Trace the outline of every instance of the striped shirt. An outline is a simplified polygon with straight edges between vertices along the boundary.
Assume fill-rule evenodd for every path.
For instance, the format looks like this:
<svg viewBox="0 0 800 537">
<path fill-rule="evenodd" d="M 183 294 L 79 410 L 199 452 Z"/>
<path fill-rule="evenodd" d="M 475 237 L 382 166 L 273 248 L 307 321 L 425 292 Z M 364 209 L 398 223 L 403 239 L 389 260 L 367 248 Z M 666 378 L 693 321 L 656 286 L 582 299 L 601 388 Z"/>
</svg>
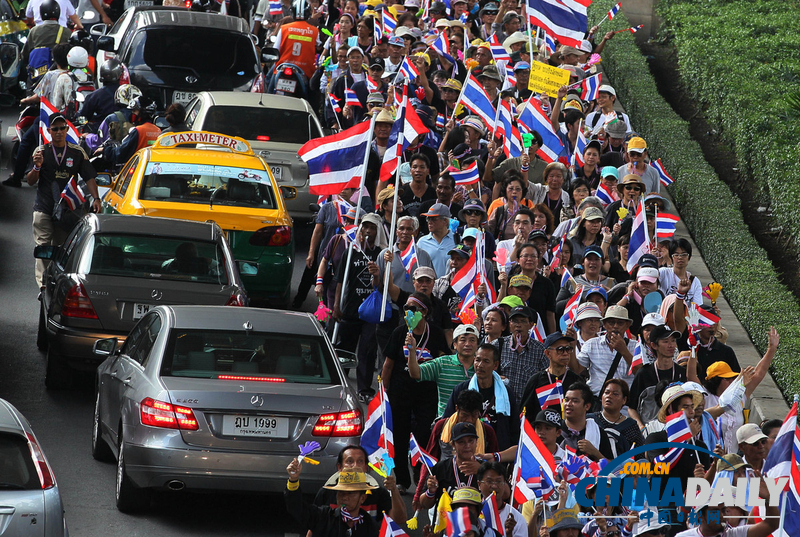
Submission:
<svg viewBox="0 0 800 537">
<path fill-rule="evenodd" d="M 589 380 L 588 384 L 595 396 L 598 396 L 616 355 L 616 351 L 608 345 L 605 334 L 591 339 L 584 343 L 577 355 L 577 360 L 581 366 L 589 370 Z M 609 377 L 624 380 L 630 388 L 634 375 L 628 375 L 629 363 L 622 357 L 617 367 L 617 371 Z M 636 346 L 636 340 L 626 340 L 628 350 L 633 354 Z"/>
<path fill-rule="evenodd" d="M 420 381 L 435 381 L 438 389 L 438 405 L 437 416 L 442 416 L 446 407 L 451 394 L 454 388 L 462 382 L 471 378 L 474 373 L 473 365 L 470 365 L 469 369 L 465 369 L 458 359 L 458 354 L 452 355 L 444 355 L 430 361 L 420 364 L 421 376 Z"/>
<path fill-rule="evenodd" d="M 514 343 L 514 335 L 503 337 L 504 342 L 502 347 L 499 374 L 506 377 L 516 397 L 516 404 L 521 407 L 523 403 L 522 398 L 527 382 L 536 372 L 545 370 L 549 366 L 549 362 L 544 353 L 544 348 L 543 344 L 529 337 L 525 346 L 519 351 L 511 348 Z"/>
</svg>

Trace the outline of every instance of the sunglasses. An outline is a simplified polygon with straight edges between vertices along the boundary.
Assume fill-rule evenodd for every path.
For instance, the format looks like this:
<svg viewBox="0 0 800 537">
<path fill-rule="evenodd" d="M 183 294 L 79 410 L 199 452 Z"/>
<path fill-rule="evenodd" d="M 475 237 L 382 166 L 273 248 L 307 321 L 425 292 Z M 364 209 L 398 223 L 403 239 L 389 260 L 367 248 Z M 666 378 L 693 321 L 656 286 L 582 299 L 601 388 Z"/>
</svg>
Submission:
<svg viewBox="0 0 800 537">
<path fill-rule="evenodd" d="M 464 213 L 467 216 L 480 216 L 484 213 L 482 211 L 476 210 L 465 210 Z"/>
<path fill-rule="evenodd" d="M 568 345 L 562 345 L 564 346 L 552 347 L 549 349 L 557 352 L 557 353 L 561 354 L 565 354 L 569 353 L 572 349 L 572 347 Z M 608 535 L 612 535 L 609 533 L 605 534 Z"/>
<path fill-rule="evenodd" d="M 50 127 L 49 130 L 53 132 L 56 132 L 65 131 L 69 128 L 66 125 L 65 126 L 55 127 Z"/>
<path fill-rule="evenodd" d="M 625 185 L 624 188 L 626 190 L 630 190 L 634 191 L 641 192 L 641 188 L 637 186 L 627 185 Z"/>
<path fill-rule="evenodd" d="M 413 313 L 418 312 L 424 313 L 426 311 L 423 309 L 421 309 L 416 306 L 412 305 L 405 305 L 403 309 L 405 310 L 403 311 L 409 311 Z"/>
</svg>

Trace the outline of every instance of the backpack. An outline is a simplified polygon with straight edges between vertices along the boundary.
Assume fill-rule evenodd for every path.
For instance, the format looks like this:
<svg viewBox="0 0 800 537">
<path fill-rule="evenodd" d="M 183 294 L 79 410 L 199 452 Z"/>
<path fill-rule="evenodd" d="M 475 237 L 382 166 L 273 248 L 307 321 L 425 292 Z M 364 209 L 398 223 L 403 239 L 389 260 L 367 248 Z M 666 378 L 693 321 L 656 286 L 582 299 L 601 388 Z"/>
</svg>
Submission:
<svg viewBox="0 0 800 537">
<path fill-rule="evenodd" d="M 597 123 L 599 118 L 600 118 L 604 115 L 599 111 L 591 117 L 591 121 L 587 122 L 587 127 L 590 129 L 594 129 L 594 127 Z M 621 112 L 615 111 L 614 112 L 618 120 L 624 122 L 624 118 Z"/>
<path fill-rule="evenodd" d="M 29 88 L 34 87 L 53 64 L 52 52 L 49 47 L 37 47 L 30 52 L 28 62 L 27 68 Z"/>
<path fill-rule="evenodd" d="M 120 143 L 127 135 L 131 129 L 135 127 L 133 123 L 129 121 L 121 111 L 114 112 L 117 119 L 117 121 L 110 124 L 109 129 L 109 138 Z"/>
<path fill-rule="evenodd" d="M 654 419 L 658 415 L 659 406 L 656 404 L 655 397 L 656 386 L 648 386 L 640 394 L 637 410 L 643 423 L 647 423 Z"/>
</svg>

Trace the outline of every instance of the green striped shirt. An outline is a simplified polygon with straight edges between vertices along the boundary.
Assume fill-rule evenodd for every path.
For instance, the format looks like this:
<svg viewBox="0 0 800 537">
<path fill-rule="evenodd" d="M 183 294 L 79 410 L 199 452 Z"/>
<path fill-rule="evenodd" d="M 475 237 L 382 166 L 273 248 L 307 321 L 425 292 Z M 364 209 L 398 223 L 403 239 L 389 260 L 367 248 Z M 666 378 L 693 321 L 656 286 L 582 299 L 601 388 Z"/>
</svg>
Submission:
<svg viewBox="0 0 800 537">
<path fill-rule="evenodd" d="M 446 407 L 450 396 L 454 388 L 462 382 L 471 378 L 475 371 L 471 363 L 469 369 L 465 371 L 464 366 L 459 362 L 457 353 L 453 355 L 444 355 L 421 364 L 420 363 L 421 375 L 420 381 L 432 381 L 436 382 L 438 389 L 438 407 L 437 416 L 442 416 Z"/>
</svg>

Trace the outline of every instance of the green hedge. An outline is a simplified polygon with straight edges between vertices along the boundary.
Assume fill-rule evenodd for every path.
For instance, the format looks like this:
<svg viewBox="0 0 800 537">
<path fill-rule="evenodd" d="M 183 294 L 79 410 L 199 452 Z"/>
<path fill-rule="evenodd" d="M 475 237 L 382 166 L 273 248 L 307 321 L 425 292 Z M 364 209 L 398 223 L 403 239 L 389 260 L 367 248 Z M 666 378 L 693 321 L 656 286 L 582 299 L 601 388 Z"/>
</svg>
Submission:
<svg viewBox="0 0 800 537">
<path fill-rule="evenodd" d="M 800 89 L 800 40 L 796 5 L 779 0 L 732 1 L 728 0 L 672 0 L 658 3 L 658 12 L 663 21 L 663 33 L 673 37 L 678 60 L 684 80 L 692 80 L 692 85 L 687 88 L 704 110 L 709 122 L 716 126 L 722 137 L 734 150 L 743 179 L 753 182 L 772 207 L 775 219 L 790 234 L 795 245 L 800 245 L 800 175 L 796 168 L 800 152 L 797 142 L 800 135 L 800 122 L 787 112 L 786 95 Z"/>
<path fill-rule="evenodd" d="M 632 34 L 624 32 L 614 37 L 603 53 L 603 65 L 636 129 L 646 140 L 653 158 L 660 158 L 675 181 L 669 190 L 716 280 L 724 286 L 725 297 L 759 349 L 765 352 L 769 327 L 774 324 L 781 335 L 781 344 L 773 366 L 773 376 L 786 397 L 800 392 L 800 307 L 794 296 L 780 281 L 767 255 L 750 233 L 743 220 L 740 201 L 704 159 L 700 146 L 691 138 L 688 123 L 679 117 L 660 95 L 645 59 L 635 44 Z M 590 21 L 599 20 L 612 7 L 616 0 L 596 0 L 590 7 Z M 604 23 L 602 31 L 624 29 L 632 24 L 620 13 L 612 21 Z"/>
</svg>

